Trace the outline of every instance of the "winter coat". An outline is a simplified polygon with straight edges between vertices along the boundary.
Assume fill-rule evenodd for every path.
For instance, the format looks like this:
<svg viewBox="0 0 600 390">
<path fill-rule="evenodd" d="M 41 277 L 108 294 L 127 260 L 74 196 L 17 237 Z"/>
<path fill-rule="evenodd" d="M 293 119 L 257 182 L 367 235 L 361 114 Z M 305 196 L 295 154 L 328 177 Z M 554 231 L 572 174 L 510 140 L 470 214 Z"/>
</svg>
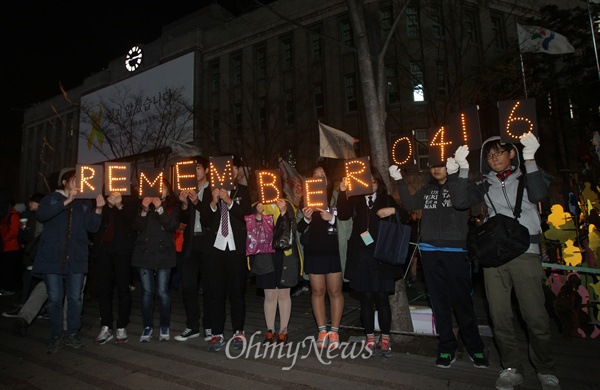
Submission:
<svg viewBox="0 0 600 390">
<path fill-rule="evenodd" d="M 8 211 L 8 213 L 0 222 L 0 234 L 2 241 L 2 252 L 9 252 L 16 251 L 20 250 L 20 245 L 18 240 L 20 227 L 20 216 L 18 210 L 12 209 Z"/>
<path fill-rule="evenodd" d="M 44 223 L 44 228 L 40 236 L 40 242 L 32 270 L 32 274 L 79 274 L 88 272 L 88 258 L 90 241 L 87 234 L 97 232 L 101 222 L 101 215 L 95 213 L 95 209 L 91 201 L 75 199 L 65 207 L 64 202 L 67 198 L 63 190 L 58 190 L 42 198 L 36 215 L 39 221 Z"/>
<path fill-rule="evenodd" d="M 138 232 L 132 228 L 133 221 L 137 213 L 138 209 L 137 201 L 126 196 L 122 201 L 123 206 L 121 210 L 111 207 L 106 203 L 102 210 L 102 221 L 98 232 L 94 234 L 92 250 L 92 254 L 95 254 L 103 243 L 103 239 L 106 233 L 112 217 L 114 229 L 114 237 L 111 243 L 112 253 L 126 254 L 132 252 L 137 238 Z"/>
<path fill-rule="evenodd" d="M 179 228 L 180 212 L 180 206 L 176 204 L 168 207 L 163 203 L 164 212 L 160 216 L 151 204 L 149 211 L 146 216 L 141 216 L 141 209 L 137 214 L 133 222 L 133 229 L 139 232 L 135 245 L 132 257 L 132 266 L 140 268 L 152 269 L 154 270 L 159 269 L 172 268 L 176 266 L 176 252 L 174 236 L 174 232 Z"/>
</svg>

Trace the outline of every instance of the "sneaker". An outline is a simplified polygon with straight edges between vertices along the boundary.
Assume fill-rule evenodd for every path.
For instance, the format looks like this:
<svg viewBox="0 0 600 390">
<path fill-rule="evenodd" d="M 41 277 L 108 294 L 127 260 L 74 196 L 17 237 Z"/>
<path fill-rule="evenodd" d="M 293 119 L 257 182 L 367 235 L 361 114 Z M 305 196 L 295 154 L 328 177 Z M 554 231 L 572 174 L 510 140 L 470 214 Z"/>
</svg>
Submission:
<svg viewBox="0 0 600 390">
<path fill-rule="evenodd" d="M 140 337 L 140 342 L 150 342 L 152 336 L 153 330 L 153 328 L 149 327 L 145 327 L 141 336 Z"/>
<path fill-rule="evenodd" d="M 265 335 L 265 337 L 263 343 L 269 344 L 273 344 L 277 342 L 277 335 L 272 330 L 268 330 Z"/>
<path fill-rule="evenodd" d="M 114 338 L 113 337 L 113 333 L 111 329 L 107 326 L 102 326 L 101 329 L 100 333 L 95 340 L 95 344 L 98 345 L 102 345 Z"/>
<path fill-rule="evenodd" d="M 324 331 L 320 331 L 316 342 L 318 350 L 319 349 L 323 349 L 327 347 L 328 343 L 328 332 Z"/>
<path fill-rule="evenodd" d="M 338 349 L 340 345 L 339 338 L 339 334 L 336 332 L 328 332 L 327 336 L 328 342 L 328 348 L 329 350 L 333 350 Z"/>
<path fill-rule="evenodd" d="M 189 328 L 187 328 L 179 335 L 174 337 L 175 340 L 180 341 L 186 341 L 187 339 L 196 338 L 200 336 L 199 331 L 195 331 Z"/>
<path fill-rule="evenodd" d="M 450 368 L 452 363 L 456 362 L 456 358 L 454 355 L 447 353 L 440 353 L 437 359 L 436 360 L 436 366 L 440 368 Z"/>
<path fill-rule="evenodd" d="M 247 343 L 247 341 L 243 331 L 237 331 L 234 336 L 232 341 L 234 349 L 239 350 L 244 348 Z"/>
<path fill-rule="evenodd" d="M 375 337 L 373 336 L 367 336 L 366 341 L 365 347 L 370 353 L 374 352 L 376 346 Z"/>
<path fill-rule="evenodd" d="M 288 345 L 288 337 L 287 333 L 279 333 L 277 339 L 277 344 L 280 344 L 285 347 Z"/>
<path fill-rule="evenodd" d="M 21 309 L 21 307 L 18 307 L 13 310 L 5 312 L 2 313 L 2 316 L 8 318 L 13 318 L 17 317 Z"/>
<path fill-rule="evenodd" d="M 48 354 L 53 354 L 57 352 L 64 344 L 64 338 L 62 337 L 52 337 L 47 347 L 46 352 Z"/>
<path fill-rule="evenodd" d="M 543 390 L 559 390 L 561 389 L 558 378 L 554 375 L 537 373 L 537 376 Z"/>
<path fill-rule="evenodd" d="M 390 344 L 390 339 L 388 338 L 384 338 L 382 337 L 380 342 L 376 345 L 380 350 L 380 356 L 387 357 L 391 357 L 392 353 L 391 347 Z"/>
<path fill-rule="evenodd" d="M 116 336 L 115 343 L 119 344 L 123 344 L 127 342 L 128 340 L 128 336 L 127 332 L 125 328 L 118 328 L 117 331 Z"/>
<path fill-rule="evenodd" d="M 159 337 L 159 341 L 169 341 L 170 339 L 169 327 L 165 327 L 161 326 L 160 329 Z"/>
<path fill-rule="evenodd" d="M 211 329 L 206 329 L 204 330 L 205 338 L 204 336 L 205 341 L 210 341 L 213 337 Z"/>
<path fill-rule="evenodd" d="M 218 336 L 213 336 L 209 342 L 208 340 L 208 350 L 210 351 L 214 351 L 216 352 L 220 350 L 224 342 L 224 337 L 221 335 L 216 335 Z"/>
<path fill-rule="evenodd" d="M 519 373 L 518 373 L 516 369 L 512 368 L 508 368 L 500 371 L 499 377 L 496 382 L 495 386 L 497 390 L 513 390 L 515 386 L 520 385 L 523 381 L 523 376 Z"/>
<path fill-rule="evenodd" d="M 17 317 L 12 326 L 12 331 L 13 335 L 21 337 L 24 337 L 29 324 L 26 320 L 20 317 Z"/>
<path fill-rule="evenodd" d="M 73 333 L 75 334 L 67 335 L 65 345 L 70 346 L 75 349 L 79 349 L 85 346 L 81 339 L 78 333 Z"/>
<path fill-rule="evenodd" d="M 470 355 L 470 358 L 476 368 L 486 368 L 490 365 L 487 359 L 483 353 L 475 353 L 472 355 Z"/>
</svg>

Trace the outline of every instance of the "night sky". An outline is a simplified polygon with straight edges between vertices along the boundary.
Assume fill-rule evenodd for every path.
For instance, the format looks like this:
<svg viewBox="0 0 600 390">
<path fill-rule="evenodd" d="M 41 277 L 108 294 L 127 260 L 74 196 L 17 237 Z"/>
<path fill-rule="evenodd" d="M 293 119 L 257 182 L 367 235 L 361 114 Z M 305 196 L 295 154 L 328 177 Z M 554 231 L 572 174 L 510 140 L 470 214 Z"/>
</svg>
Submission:
<svg viewBox="0 0 600 390">
<path fill-rule="evenodd" d="M 3 130 L 0 139 L 0 164 L 15 172 L 20 156 L 21 127 L 23 119 L 23 111 L 35 104 L 60 94 L 59 82 L 68 90 L 81 84 L 86 77 L 107 67 L 110 61 L 126 53 L 133 45 L 152 42 L 159 37 L 163 26 L 189 14 L 211 3 L 219 3 L 236 15 L 252 4 L 253 0 L 154 1 L 150 2 L 116 1 L 109 0 L 97 2 L 65 0 L 61 1 L 35 1 L 23 0 L 2 2 L 0 13 L 3 42 L 1 66 L 2 84 L 1 107 Z M 4 179 L 0 185 L 11 186 L 10 180 Z"/>
</svg>

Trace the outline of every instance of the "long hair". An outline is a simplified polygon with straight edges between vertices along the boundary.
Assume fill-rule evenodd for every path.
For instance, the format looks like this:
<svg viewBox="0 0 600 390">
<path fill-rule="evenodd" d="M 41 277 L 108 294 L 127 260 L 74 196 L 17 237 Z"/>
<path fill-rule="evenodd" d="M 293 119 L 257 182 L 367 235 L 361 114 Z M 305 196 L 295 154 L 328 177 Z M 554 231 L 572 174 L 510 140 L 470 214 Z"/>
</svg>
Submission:
<svg viewBox="0 0 600 390">
<path fill-rule="evenodd" d="M 315 166 L 311 173 L 311 176 L 314 175 L 315 170 L 319 168 L 320 168 L 324 171 L 326 180 L 327 188 L 327 202 L 331 202 L 332 197 L 334 188 L 334 184 L 333 180 L 332 180 L 328 170 L 324 165 L 320 164 L 316 165 L 318 166 Z"/>
<path fill-rule="evenodd" d="M 372 175 L 378 183 L 377 196 L 384 195 L 388 195 L 388 190 L 382 176 L 378 170 L 375 166 L 371 165 L 371 173 Z"/>
</svg>

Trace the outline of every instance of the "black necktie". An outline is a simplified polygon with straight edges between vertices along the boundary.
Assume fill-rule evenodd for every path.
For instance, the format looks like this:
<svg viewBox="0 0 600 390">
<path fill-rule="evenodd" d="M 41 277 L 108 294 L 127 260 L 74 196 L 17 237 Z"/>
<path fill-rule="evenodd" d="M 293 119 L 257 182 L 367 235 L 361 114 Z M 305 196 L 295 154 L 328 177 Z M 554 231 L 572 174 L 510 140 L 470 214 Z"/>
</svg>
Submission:
<svg viewBox="0 0 600 390">
<path fill-rule="evenodd" d="M 368 200 L 367 204 L 370 210 L 372 207 L 373 209 L 374 203 L 372 199 L 372 196 L 368 196 Z"/>
</svg>

